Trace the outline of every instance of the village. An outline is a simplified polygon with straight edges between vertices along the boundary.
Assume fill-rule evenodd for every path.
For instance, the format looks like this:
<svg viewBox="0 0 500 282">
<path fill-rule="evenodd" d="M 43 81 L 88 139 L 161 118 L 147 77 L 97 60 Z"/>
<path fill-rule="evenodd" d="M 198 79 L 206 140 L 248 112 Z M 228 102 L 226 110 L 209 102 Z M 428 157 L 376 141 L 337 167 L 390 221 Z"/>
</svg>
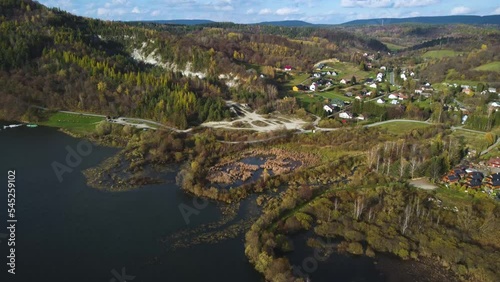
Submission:
<svg viewBox="0 0 500 282">
<path fill-rule="evenodd" d="M 309 102 L 318 101 L 322 103 L 322 117 L 338 120 L 345 124 L 367 125 L 392 119 L 385 114 L 380 115 L 381 111 L 407 112 L 407 108 L 419 108 L 423 113 L 412 118 L 431 124 L 448 124 L 452 130 L 463 130 L 475 134 L 488 135 L 491 127 L 480 128 L 471 120 L 488 119 L 500 109 L 500 95 L 495 87 L 491 87 L 479 82 L 476 85 L 444 82 L 434 85 L 427 81 L 419 78 L 417 71 L 410 68 L 378 65 L 374 61 L 375 54 L 363 53 L 363 63 L 358 66 L 345 67 L 346 63 L 333 59 L 317 63 L 301 82 L 291 87 L 291 95 Z M 500 161 L 497 136 L 493 134 L 493 139 L 487 150 L 483 151 L 470 147 L 461 165 L 452 169 L 436 183 L 466 193 L 482 193 L 500 199 Z M 288 65 L 284 68 L 285 72 L 294 73 L 293 66 Z M 480 107 L 486 108 L 487 117 L 476 109 Z M 409 118 L 402 115 L 396 118 Z M 477 104 L 486 101 L 483 105 Z"/>
</svg>

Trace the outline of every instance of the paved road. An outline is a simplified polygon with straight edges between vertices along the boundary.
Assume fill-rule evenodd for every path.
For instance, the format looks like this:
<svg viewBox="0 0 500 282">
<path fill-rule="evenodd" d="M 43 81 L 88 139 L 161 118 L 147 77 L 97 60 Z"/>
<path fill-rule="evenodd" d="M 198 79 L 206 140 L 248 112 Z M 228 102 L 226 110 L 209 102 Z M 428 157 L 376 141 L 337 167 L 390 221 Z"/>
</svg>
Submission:
<svg viewBox="0 0 500 282">
<path fill-rule="evenodd" d="M 431 122 L 427 121 L 412 120 L 406 119 L 392 119 L 394 120 L 390 120 L 373 123 L 374 124 L 365 125 L 365 127 L 372 127 L 381 125 L 389 123 L 398 122 L 409 122 L 425 124 L 432 124 Z"/>
<path fill-rule="evenodd" d="M 486 132 L 475 130 L 463 128 L 463 126 L 461 126 L 455 127 L 457 126 L 453 126 L 450 128 L 454 131 L 457 130 L 461 130 L 470 132 L 480 134 L 485 134 Z"/>
<path fill-rule="evenodd" d="M 254 112 L 249 112 L 240 105 L 232 101 L 228 101 L 228 106 L 236 106 L 244 115 L 242 119 L 249 119 L 250 123 L 253 120 L 259 120 L 268 124 L 268 126 L 259 128 L 258 126 L 254 126 L 251 128 L 237 128 L 229 126 L 221 126 L 219 125 L 224 122 L 205 123 L 201 125 L 208 127 L 242 130 L 255 130 L 270 131 L 282 128 L 283 124 L 276 123 L 273 119 L 266 119 Z M 146 119 L 127 117 L 120 117 L 111 121 L 114 123 L 132 126 L 140 129 L 161 130 L 169 130 L 180 133 L 186 133 L 192 131 L 192 128 L 182 130 L 172 127 L 170 127 L 155 121 Z M 341 128 L 323 128 L 317 127 L 321 118 L 315 115 L 316 119 L 313 123 L 315 130 L 305 130 L 296 122 L 291 121 L 292 127 L 300 131 L 297 133 L 312 133 L 316 131 L 326 132 L 339 130 Z M 364 126 L 367 127 L 372 127 L 395 122 L 409 122 L 425 124 L 434 124 L 429 121 L 425 121 L 402 119 L 395 119 L 375 123 Z M 218 141 L 222 143 L 233 144 L 250 144 L 268 141 L 286 136 L 285 135 L 281 135 L 261 140 L 241 141 Z M 106 118 L 106 115 L 69 111 L 60 111 L 58 112 L 69 114 L 88 116 Z M 451 130 L 462 130 L 480 134 L 485 134 L 485 132 L 452 126 Z M 500 137 L 496 143 L 480 153 L 482 155 L 487 153 L 500 144 Z M 33 106 L 33 107 L 45 110 L 49 109 L 37 106 Z"/>
<path fill-rule="evenodd" d="M 155 130 L 160 129 L 171 130 L 177 132 L 188 132 L 192 130 L 192 129 L 181 130 L 176 128 L 170 127 L 155 121 L 146 119 L 127 117 L 120 117 L 112 120 L 112 122 L 123 125 L 127 125 L 135 127 L 141 129 L 148 129 Z M 105 115 L 89 113 L 70 111 L 60 111 L 58 112 L 69 114 L 86 116 L 106 118 Z M 38 106 L 34 106 L 32 107 L 44 110 L 48 110 L 50 109 Z M 158 126 L 156 127 L 150 125 L 152 125 Z"/>
<path fill-rule="evenodd" d="M 486 154 L 496 147 L 500 144 L 500 138 L 498 138 L 498 140 L 492 145 L 480 153 L 480 155 L 482 155 Z"/>
</svg>

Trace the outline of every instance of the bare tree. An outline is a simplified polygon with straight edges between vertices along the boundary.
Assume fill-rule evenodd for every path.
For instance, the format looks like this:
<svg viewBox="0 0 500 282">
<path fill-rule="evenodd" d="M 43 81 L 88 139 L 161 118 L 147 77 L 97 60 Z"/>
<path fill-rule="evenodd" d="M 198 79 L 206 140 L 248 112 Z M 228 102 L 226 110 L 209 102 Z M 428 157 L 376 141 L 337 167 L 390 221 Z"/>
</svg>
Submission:
<svg viewBox="0 0 500 282">
<path fill-rule="evenodd" d="M 407 229 L 409 226 L 412 214 L 412 210 L 411 203 L 409 205 L 408 203 L 405 209 L 403 217 L 401 221 L 401 223 L 400 230 L 403 235 L 405 234 Z"/>
<path fill-rule="evenodd" d="M 402 178 L 404 173 L 404 171 L 406 167 L 406 161 L 403 157 L 403 155 L 401 155 L 400 162 L 400 178 Z"/>
<path fill-rule="evenodd" d="M 368 152 L 367 156 L 367 160 L 369 168 L 372 168 L 374 163 L 378 156 L 378 152 L 379 148 L 377 145 L 376 147 L 374 147 L 370 150 Z"/>
<path fill-rule="evenodd" d="M 457 220 L 458 226 L 462 228 L 463 230 L 468 231 L 472 230 L 473 228 L 475 218 L 474 217 L 473 212 L 470 206 L 467 206 L 457 213 Z"/>
<path fill-rule="evenodd" d="M 368 221 L 371 221 L 373 217 L 373 209 L 372 206 L 369 210 L 368 217 Z"/>
<path fill-rule="evenodd" d="M 420 222 L 421 218 L 420 217 L 422 212 L 420 204 L 420 201 L 418 197 L 414 197 L 412 198 L 411 198 L 409 203 L 406 205 L 403 216 L 401 219 L 400 224 L 400 230 L 403 235 L 405 234 L 410 224 L 416 220 Z"/>
<path fill-rule="evenodd" d="M 377 152 L 377 157 L 376 170 L 377 174 L 379 170 L 380 156 Z"/>
<path fill-rule="evenodd" d="M 414 173 L 417 168 L 419 164 L 418 158 L 417 157 L 413 157 L 410 161 L 410 167 L 412 180 L 414 177 Z"/>
<path fill-rule="evenodd" d="M 362 197 L 358 197 L 354 202 L 354 216 L 355 220 L 358 220 L 360 217 L 365 207 L 364 198 Z"/>
</svg>

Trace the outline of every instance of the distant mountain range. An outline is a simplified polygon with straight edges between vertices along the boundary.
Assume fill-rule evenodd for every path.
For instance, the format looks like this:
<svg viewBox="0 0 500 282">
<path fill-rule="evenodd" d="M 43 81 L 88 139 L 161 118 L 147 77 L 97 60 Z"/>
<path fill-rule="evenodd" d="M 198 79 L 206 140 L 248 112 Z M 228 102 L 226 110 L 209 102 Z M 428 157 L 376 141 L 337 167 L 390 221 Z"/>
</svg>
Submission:
<svg viewBox="0 0 500 282">
<path fill-rule="evenodd" d="M 254 25 L 263 25 L 280 26 L 295 27 L 314 26 L 319 26 L 321 25 L 309 23 L 304 21 L 296 20 L 287 20 L 285 21 L 270 21 L 257 23 Z"/>
<path fill-rule="evenodd" d="M 500 15 L 481 16 L 465 15 L 460 15 L 456 16 L 445 16 L 423 17 L 397 18 L 385 18 L 371 19 L 355 20 L 340 24 L 343 25 L 376 25 L 395 24 L 410 23 L 433 24 L 495 24 L 500 25 Z M 315 24 L 297 20 L 287 20 L 285 21 L 271 21 L 256 23 L 253 25 L 270 25 L 275 26 L 298 27 L 330 26 L 334 24 Z M 202 19 L 194 19 L 190 20 L 186 19 L 178 19 L 174 20 L 162 20 L 142 21 L 145 22 L 151 22 L 163 24 L 195 25 L 199 25 L 215 23 L 214 21 Z"/>
<path fill-rule="evenodd" d="M 188 25 L 199 25 L 206 24 L 215 23 L 214 21 L 201 19 L 175 19 L 173 20 L 157 20 L 141 21 L 144 22 L 154 23 L 165 24 L 169 24 Z"/>
<path fill-rule="evenodd" d="M 357 20 L 346 22 L 341 25 L 371 25 L 392 24 L 411 23 L 434 24 L 495 24 L 500 25 L 500 15 L 481 16 L 465 15 L 459 15 L 457 16 L 445 16 L 423 17 L 397 18 L 387 18 L 371 19 Z"/>
</svg>

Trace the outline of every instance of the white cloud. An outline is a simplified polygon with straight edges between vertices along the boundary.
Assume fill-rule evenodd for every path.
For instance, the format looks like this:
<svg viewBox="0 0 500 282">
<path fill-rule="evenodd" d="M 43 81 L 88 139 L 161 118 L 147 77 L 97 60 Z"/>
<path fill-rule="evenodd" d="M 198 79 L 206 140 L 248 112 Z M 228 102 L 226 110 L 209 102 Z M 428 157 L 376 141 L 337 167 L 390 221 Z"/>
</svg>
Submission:
<svg viewBox="0 0 500 282">
<path fill-rule="evenodd" d="M 276 14 L 282 16 L 297 14 L 298 14 L 299 10 L 300 9 L 294 8 L 281 8 L 277 10 L 276 9 Z"/>
<path fill-rule="evenodd" d="M 138 7 L 134 7 L 131 12 L 135 14 L 140 14 L 141 12 Z"/>
<path fill-rule="evenodd" d="M 413 7 L 426 6 L 440 2 L 436 0 L 397 0 L 395 1 L 394 2 L 394 7 L 398 8 L 401 7 Z"/>
<path fill-rule="evenodd" d="M 463 6 L 459 6 L 454 8 L 451 10 L 451 15 L 458 15 L 471 13 L 472 10 L 470 8 Z"/>
<path fill-rule="evenodd" d="M 158 10 L 153 11 L 151 12 L 151 16 L 157 17 L 156 16 L 160 15 L 160 11 Z"/>
<path fill-rule="evenodd" d="M 258 14 L 261 15 L 267 15 L 272 13 L 272 10 L 267 8 L 263 9 L 261 9 Z"/>
<path fill-rule="evenodd" d="M 109 13 L 109 9 L 103 8 L 98 8 L 97 11 L 97 15 L 105 15 Z"/>
<path fill-rule="evenodd" d="M 393 5 L 392 0 L 341 0 L 341 6 L 344 7 L 357 7 L 374 8 L 389 7 Z"/>
<path fill-rule="evenodd" d="M 256 13 L 254 9 L 248 9 L 246 12 L 246 14 L 250 15 L 251 14 L 255 14 Z"/>
<path fill-rule="evenodd" d="M 118 15 L 119 16 L 123 15 L 127 13 L 124 9 L 120 8 L 116 9 L 100 8 L 98 8 L 97 11 L 97 15 L 102 16 L 114 16 Z"/>
<path fill-rule="evenodd" d="M 495 14 L 500 14 L 500 7 L 499 7 L 492 13 L 494 14 L 497 15 Z"/>
<path fill-rule="evenodd" d="M 235 9 L 233 7 L 229 5 L 224 5 L 226 6 L 214 6 L 215 11 L 216 10 L 223 11 L 231 11 Z"/>
</svg>

